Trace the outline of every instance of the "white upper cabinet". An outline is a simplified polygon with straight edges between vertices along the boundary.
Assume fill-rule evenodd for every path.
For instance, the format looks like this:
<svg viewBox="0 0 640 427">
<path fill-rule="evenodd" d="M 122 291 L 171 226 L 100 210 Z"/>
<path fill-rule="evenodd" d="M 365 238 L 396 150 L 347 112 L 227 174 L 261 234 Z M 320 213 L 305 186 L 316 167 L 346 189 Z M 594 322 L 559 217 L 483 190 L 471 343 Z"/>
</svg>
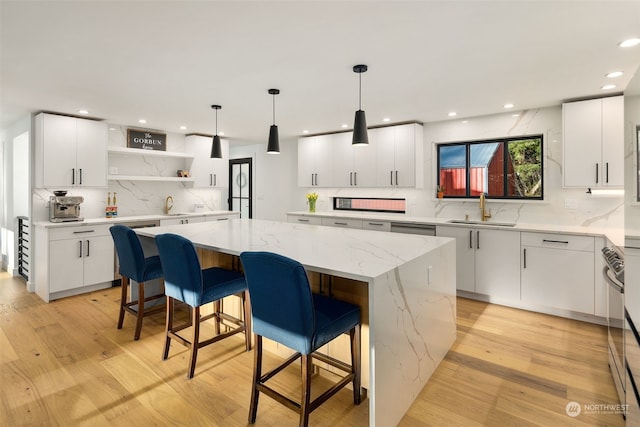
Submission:
<svg viewBox="0 0 640 427">
<path fill-rule="evenodd" d="M 36 146 L 36 164 L 35 179 L 37 188 L 82 186 L 83 187 L 107 187 L 107 124 L 102 122 L 52 114 L 42 113 L 36 116 L 36 130 L 35 134 Z"/>
<path fill-rule="evenodd" d="M 316 186 L 321 187 L 423 187 L 423 147 L 422 126 L 417 123 L 372 129 L 368 130 L 369 144 L 364 146 L 352 146 L 352 132 L 346 132 L 300 138 L 298 145 L 298 185 L 302 187 Z"/>
<path fill-rule="evenodd" d="M 378 187 L 422 187 L 422 164 L 423 160 L 422 133 L 422 127 L 416 123 L 403 125 L 380 128 L 370 131 L 370 135 L 375 134 L 377 157 L 377 177 L 376 182 Z"/>
<path fill-rule="evenodd" d="M 376 175 L 375 171 L 376 157 L 376 135 L 369 131 L 369 145 L 355 146 L 352 143 L 352 132 L 348 132 L 328 135 L 333 142 L 334 182 L 336 187 L 376 187 Z"/>
<path fill-rule="evenodd" d="M 593 188 L 601 188 L 624 187 L 624 136 L 624 104 L 622 96 L 613 97 L 567 103 L 563 104 L 563 143 L 564 187 Z"/>
<path fill-rule="evenodd" d="M 229 145 L 227 140 L 221 139 L 222 155 L 222 159 L 214 159 L 210 158 L 213 137 L 198 135 L 190 135 L 185 138 L 185 151 L 193 155 L 194 157 L 191 165 L 190 174 L 194 181 L 194 188 L 228 188 L 229 174 Z"/>
<path fill-rule="evenodd" d="M 332 141 L 327 140 L 326 136 L 312 136 L 298 139 L 298 186 L 303 187 L 333 187 L 333 157 L 332 153 L 333 147 Z"/>
</svg>

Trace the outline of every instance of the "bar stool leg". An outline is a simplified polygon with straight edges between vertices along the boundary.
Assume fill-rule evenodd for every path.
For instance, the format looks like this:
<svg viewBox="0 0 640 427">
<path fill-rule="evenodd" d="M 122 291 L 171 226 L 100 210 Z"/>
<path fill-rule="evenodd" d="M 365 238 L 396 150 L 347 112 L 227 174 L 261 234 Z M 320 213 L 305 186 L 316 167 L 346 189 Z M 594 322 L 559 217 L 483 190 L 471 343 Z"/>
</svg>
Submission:
<svg viewBox="0 0 640 427">
<path fill-rule="evenodd" d="M 144 290 L 144 282 L 138 282 L 138 299 L 136 319 L 136 326 L 134 336 L 134 340 L 138 340 L 141 332 L 144 314 L 145 299 Z"/>
<path fill-rule="evenodd" d="M 361 402 L 361 325 L 357 324 L 350 332 L 351 352 L 351 361 L 352 371 L 354 375 L 353 382 L 353 392 L 354 404 L 359 405 Z"/>
<path fill-rule="evenodd" d="M 255 335 L 254 364 L 252 386 L 250 408 L 248 422 L 251 424 L 255 423 L 257 412 L 259 396 L 258 384 L 262 375 L 261 373 L 262 367 L 262 336 L 258 335 Z"/>
<path fill-rule="evenodd" d="M 250 297 L 248 291 L 244 291 L 242 294 L 242 299 L 244 312 L 245 340 L 246 351 L 251 351 L 251 338 L 252 332 L 251 334 L 252 329 L 251 322 L 251 314 Z"/>
<path fill-rule="evenodd" d="M 174 298 L 167 296 L 166 313 L 166 331 L 165 344 L 164 346 L 162 360 L 166 360 L 168 357 L 171 339 L 170 334 L 170 330 L 171 332 L 173 328 L 174 312 Z"/>
<path fill-rule="evenodd" d="M 187 378 L 189 379 L 193 378 L 194 374 L 197 356 L 199 344 L 200 317 L 200 307 L 194 307 L 192 310 L 193 315 L 192 319 L 193 329 L 193 338 L 191 344 L 191 353 L 189 365 L 189 369 L 187 374 Z"/>
<path fill-rule="evenodd" d="M 121 297 L 119 317 L 117 327 L 117 329 L 122 329 L 125 312 L 125 305 L 127 301 L 128 292 L 127 292 L 129 280 L 126 276 L 122 276 L 121 281 Z"/>
<path fill-rule="evenodd" d="M 308 427 L 310 409 L 311 381 L 311 376 L 313 372 L 312 359 L 311 354 L 301 354 L 301 371 L 302 383 L 300 416 L 299 427 Z"/>
</svg>

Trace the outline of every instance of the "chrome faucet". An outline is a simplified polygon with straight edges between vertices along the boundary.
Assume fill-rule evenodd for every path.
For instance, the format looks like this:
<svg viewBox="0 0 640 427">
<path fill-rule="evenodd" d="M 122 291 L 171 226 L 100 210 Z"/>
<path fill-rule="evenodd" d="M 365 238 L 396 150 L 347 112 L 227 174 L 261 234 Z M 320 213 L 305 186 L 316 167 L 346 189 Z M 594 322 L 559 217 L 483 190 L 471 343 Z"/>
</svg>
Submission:
<svg viewBox="0 0 640 427">
<path fill-rule="evenodd" d="M 172 196 L 168 196 L 165 200 L 164 211 L 165 214 L 169 214 L 173 206 L 173 200 Z"/>
<path fill-rule="evenodd" d="M 486 205 L 485 194 L 484 192 L 480 194 L 479 202 L 479 206 L 481 213 L 481 218 L 482 222 L 484 222 L 488 219 L 492 217 L 491 216 L 490 212 L 487 210 Z"/>
</svg>

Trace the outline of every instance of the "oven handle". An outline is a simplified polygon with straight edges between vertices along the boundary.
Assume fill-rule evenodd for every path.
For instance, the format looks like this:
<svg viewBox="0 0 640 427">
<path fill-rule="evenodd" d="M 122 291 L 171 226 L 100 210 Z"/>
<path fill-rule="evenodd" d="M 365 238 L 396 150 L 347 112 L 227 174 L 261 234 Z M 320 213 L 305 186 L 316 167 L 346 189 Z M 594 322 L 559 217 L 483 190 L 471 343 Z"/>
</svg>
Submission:
<svg viewBox="0 0 640 427">
<path fill-rule="evenodd" d="M 608 273 L 610 269 L 609 267 L 605 265 L 602 270 L 603 276 L 606 281 L 609 285 L 614 287 L 619 293 L 623 294 L 624 292 L 624 287 L 620 285 L 618 281 L 612 278 L 611 277 Z"/>
</svg>

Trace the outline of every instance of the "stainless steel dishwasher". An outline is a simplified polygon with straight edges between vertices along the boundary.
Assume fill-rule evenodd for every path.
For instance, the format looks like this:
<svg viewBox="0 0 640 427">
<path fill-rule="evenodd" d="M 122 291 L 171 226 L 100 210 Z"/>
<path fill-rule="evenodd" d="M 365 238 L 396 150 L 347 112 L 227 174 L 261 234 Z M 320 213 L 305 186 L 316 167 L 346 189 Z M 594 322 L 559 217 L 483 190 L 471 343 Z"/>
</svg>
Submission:
<svg viewBox="0 0 640 427">
<path fill-rule="evenodd" d="M 432 224 L 417 223 L 403 222 L 392 222 L 390 231 L 397 233 L 414 234 L 432 236 L 436 236 L 436 226 Z"/>
</svg>

